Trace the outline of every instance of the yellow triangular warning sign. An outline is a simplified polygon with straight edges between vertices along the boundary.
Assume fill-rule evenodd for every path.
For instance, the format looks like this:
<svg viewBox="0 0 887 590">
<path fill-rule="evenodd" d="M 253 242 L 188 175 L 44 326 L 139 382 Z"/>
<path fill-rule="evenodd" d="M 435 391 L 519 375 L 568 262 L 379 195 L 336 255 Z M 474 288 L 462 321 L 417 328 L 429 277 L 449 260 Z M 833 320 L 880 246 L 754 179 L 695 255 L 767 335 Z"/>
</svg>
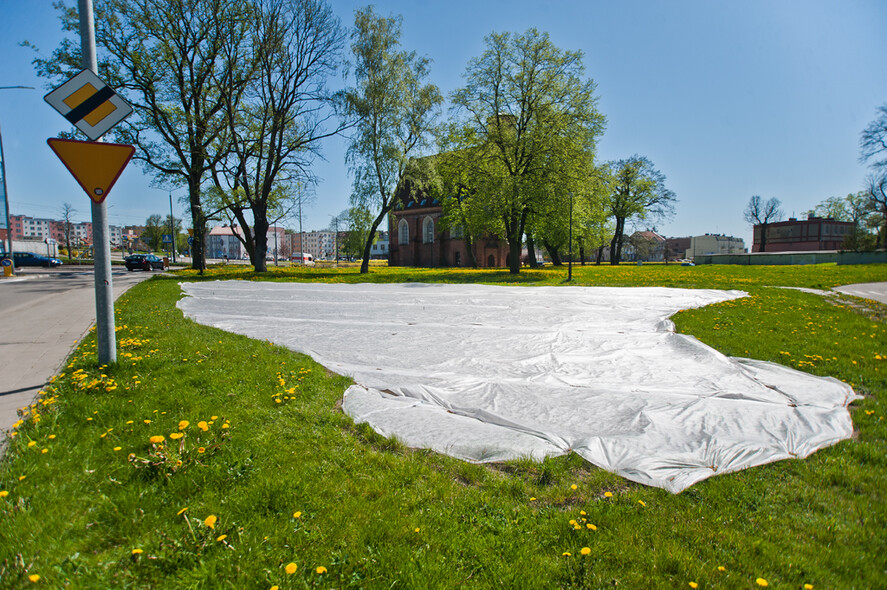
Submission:
<svg viewBox="0 0 887 590">
<path fill-rule="evenodd" d="M 49 146 L 65 165 L 90 198 L 96 203 L 100 203 L 105 199 L 118 178 L 134 154 L 135 148 L 131 145 L 93 142 L 52 138 L 47 140 Z"/>
</svg>

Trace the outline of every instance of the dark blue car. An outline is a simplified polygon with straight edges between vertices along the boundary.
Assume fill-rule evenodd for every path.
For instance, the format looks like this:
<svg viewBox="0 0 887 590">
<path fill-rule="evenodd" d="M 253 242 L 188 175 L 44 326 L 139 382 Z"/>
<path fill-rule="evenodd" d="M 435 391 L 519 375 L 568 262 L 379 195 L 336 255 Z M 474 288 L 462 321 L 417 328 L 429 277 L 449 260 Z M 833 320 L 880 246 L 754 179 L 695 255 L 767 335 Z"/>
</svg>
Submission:
<svg viewBox="0 0 887 590">
<path fill-rule="evenodd" d="M 16 268 L 28 266 L 47 267 L 57 267 L 62 265 L 62 261 L 56 258 L 49 257 L 29 252 L 13 252 L 13 263 Z"/>
</svg>

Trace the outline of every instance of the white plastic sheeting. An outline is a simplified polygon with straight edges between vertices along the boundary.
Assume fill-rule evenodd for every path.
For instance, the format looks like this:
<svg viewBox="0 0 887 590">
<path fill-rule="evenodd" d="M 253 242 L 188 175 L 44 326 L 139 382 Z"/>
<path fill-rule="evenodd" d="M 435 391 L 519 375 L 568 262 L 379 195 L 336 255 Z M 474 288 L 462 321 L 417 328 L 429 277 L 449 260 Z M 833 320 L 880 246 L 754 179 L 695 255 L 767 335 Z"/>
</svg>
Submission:
<svg viewBox="0 0 887 590">
<path fill-rule="evenodd" d="M 659 288 L 518 287 L 428 284 L 310 284 L 231 281 L 181 284 L 187 296 L 178 303 L 186 315 L 203 324 L 273 342 L 307 354 L 335 372 L 352 376 L 358 384 L 345 392 L 344 409 L 356 422 L 366 422 L 384 436 L 396 436 L 409 446 L 427 448 L 470 461 L 498 461 L 521 457 L 543 458 L 573 451 L 600 467 L 637 482 L 677 492 L 707 477 L 791 457 L 802 457 L 852 435 L 852 423 L 846 406 L 856 397 L 850 387 L 834 379 L 816 377 L 772 363 L 727 357 L 691 337 L 675 334 L 669 317 L 678 311 L 745 296 L 744 292 Z"/>
</svg>

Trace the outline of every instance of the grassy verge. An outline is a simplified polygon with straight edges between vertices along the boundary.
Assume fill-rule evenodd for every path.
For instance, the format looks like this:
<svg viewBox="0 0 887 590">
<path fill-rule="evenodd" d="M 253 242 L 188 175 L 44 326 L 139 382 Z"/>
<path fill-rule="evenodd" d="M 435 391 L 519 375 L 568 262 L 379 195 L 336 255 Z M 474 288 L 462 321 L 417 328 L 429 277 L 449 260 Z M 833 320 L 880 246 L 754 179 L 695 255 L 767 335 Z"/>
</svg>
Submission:
<svg viewBox="0 0 887 590">
<path fill-rule="evenodd" d="M 333 375 L 300 354 L 188 322 L 174 306 L 181 294 L 175 280 L 157 277 L 132 289 L 117 305 L 119 362 L 113 367 L 97 367 L 92 337 L 82 342 L 66 368 L 21 419 L 0 472 L 0 587 L 151 588 L 603 588 L 758 588 L 758 578 L 776 588 L 884 588 L 887 511 L 887 424 L 887 332 L 881 307 L 871 303 L 832 303 L 819 296 L 771 286 L 823 287 L 882 279 L 883 267 L 823 267 L 590 267 L 574 269 L 578 284 L 691 286 L 747 289 L 752 297 L 677 314 L 676 325 L 728 354 L 770 360 L 850 382 L 865 397 L 851 408 L 858 436 L 803 460 L 787 461 L 707 480 L 677 496 L 633 484 L 570 456 L 544 461 L 478 466 L 402 446 L 353 423 L 337 408 L 348 379 Z M 513 276 L 495 271 L 421 271 L 389 268 L 361 278 L 354 270 L 287 269 L 257 277 L 231 266 L 210 271 L 209 278 L 333 281 L 426 281 L 561 284 L 565 273 L 555 268 Z"/>
</svg>

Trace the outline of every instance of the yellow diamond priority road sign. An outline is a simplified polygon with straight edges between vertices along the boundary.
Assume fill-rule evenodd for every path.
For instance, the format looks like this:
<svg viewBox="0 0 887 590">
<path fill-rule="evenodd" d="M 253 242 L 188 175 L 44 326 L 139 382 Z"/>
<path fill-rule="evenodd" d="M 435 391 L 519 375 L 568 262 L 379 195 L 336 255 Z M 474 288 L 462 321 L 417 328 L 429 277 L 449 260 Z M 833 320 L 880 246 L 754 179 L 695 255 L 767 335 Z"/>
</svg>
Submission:
<svg viewBox="0 0 887 590">
<path fill-rule="evenodd" d="M 91 70 L 85 69 L 45 96 L 44 99 L 69 121 L 92 140 L 95 141 L 132 112 L 133 108 Z"/>
<path fill-rule="evenodd" d="M 131 145 L 91 142 L 51 138 L 46 141 L 50 147 L 62 161 L 80 185 L 94 202 L 99 203 L 103 201 L 134 154 L 135 148 Z"/>
</svg>

